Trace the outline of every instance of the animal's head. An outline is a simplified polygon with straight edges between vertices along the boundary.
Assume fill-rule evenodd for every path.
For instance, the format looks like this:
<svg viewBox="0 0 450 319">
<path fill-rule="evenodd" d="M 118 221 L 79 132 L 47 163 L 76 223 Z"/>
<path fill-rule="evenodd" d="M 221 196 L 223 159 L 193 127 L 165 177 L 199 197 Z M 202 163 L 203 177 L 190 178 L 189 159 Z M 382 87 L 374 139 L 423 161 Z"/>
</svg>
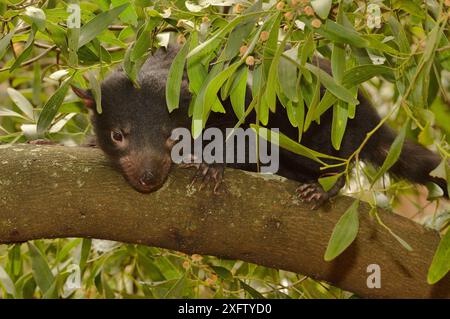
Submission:
<svg viewBox="0 0 450 319">
<path fill-rule="evenodd" d="M 140 88 L 136 88 L 122 71 L 116 71 L 106 78 L 101 87 L 101 101 L 102 111 L 100 115 L 96 110 L 95 101 L 90 91 L 73 88 L 74 92 L 82 99 L 92 114 L 91 120 L 93 125 L 99 146 L 119 169 L 131 185 L 137 190 L 144 193 L 155 191 L 163 185 L 171 167 L 171 149 L 175 142 L 170 138 L 172 130 L 181 125 L 180 117 L 187 118 L 187 106 L 178 111 L 185 114 L 169 114 L 166 104 L 165 95 L 165 84 L 170 63 L 165 59 L 170 57 L 156 55 L 148 60 L 142 69 L 139 78 Z M 184 82 L 184 95 L 180 103 L 188 106 L 187 86 Z"/>
</svg>

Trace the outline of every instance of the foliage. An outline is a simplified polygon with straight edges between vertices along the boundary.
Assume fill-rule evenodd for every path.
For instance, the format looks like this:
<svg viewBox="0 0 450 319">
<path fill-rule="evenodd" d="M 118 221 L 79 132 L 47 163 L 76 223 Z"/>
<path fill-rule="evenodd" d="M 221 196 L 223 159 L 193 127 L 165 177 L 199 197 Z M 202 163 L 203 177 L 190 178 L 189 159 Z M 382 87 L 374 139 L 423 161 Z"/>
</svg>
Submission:
<svg viewBox="0 0 450 319">
<path fill-rule="evenodd" d="M 433 146 L 442 157 L 442 164 L 432 174 L 449 180 L 449 99 L 450 46 L 448 38 L 449 1 L 373 1 L 289 0 L 284 2 L 224 0 L 179 1 L 119 0 L 81 1 L 40 1 L 0 0 L 0 137 L 1 147 L 42 137 L 67 144 L 81 144 L 91 130 L 86 111 L 79 100 L 69 89 L 70 84 L 91 88 L 97 101 L 97 109 L 101 110 L 99 83 L 111 69 L 122 63 L 129 78 L 135 82 L 139 69 L 149 54 L 157 48 L 175 42 L 184 45 L 170 71 L 167 101 L 169 110 L 177 109 L 182 68 L 186 66 L 193 98 L 190 111 L 194 137 L 199 135 L 206 120 L 211 112 L 225 112 L 217 95 L 231 99 L 234 112 L 241 121 L 254 108 L 259 118 L 252 128 L 263 131 L 277 98 L 287 111 L 290 123 L 298 129 L 298 139 L 294 141 L 284 136 L 279 136 L 281 146 L 318 160 L 324 168 L 337 167 L 342 169 L 340 174 L 357 181 L 350 193 L 372 204 L 374 217 L 382 227 L 389 229 L 378 217 L 375 206 L 395 206 L 399 194 L 412 193 L 411 187 L 386 178 L 384 173 L 396 161 L 405 135 L 426 146 Z M 0 248 L 0 286 L 5 297 L 138 297 L 261 297 L 287 298 L 312 297 L 348 297 L 348 294 L 297 275 L 240 262 L 220 260 L 212 257 L 190 256 L 158 249 L 131 245 L 118 245 L 104 254 L 92 249 L 90 239 L 61 239 Z M 382 120 L 401 130 L 382 168 L 378 171 L 358 162 L 359 153 L 375 131 L 370 132 L 364 142 L 349 158 L 339 159 L 315 152 L 301 145 L 302 133 L 328 109 L 333 111 L 332 143 L 336 150 L 340 148 L 348 120 L 354 117 L 358 102 L 355 98 L 358 89 L 378 107 Z M 330 241 L 327 260 L 334 258 L 349 245 L 356 235 L 358 226 L 357 207 L 352 207 L 338 224 Z M 429 277 L 434 282 L 449 270 L 445 258 L 449 242 L 443 240 L 436 255 Z M 331 61 L 332 77 L 319 68 L 312 57 L 318 53 Z M 433 227 L 444 229 L 449 215 L 444 211 L 431 217 Z M 251 79 L 253 86 L 253 101 L 247 107 L 244 103 L 246 81 Z M 323 186 L 331 189 L 338 176 L 325 176 L 320 180 Z M 406 249 L 410 246 L 391 232 Z M 352 229 L 352 238 L 344 237 L 347 229 Z M 79 25 L 75 15 L 81 7 Z M 327 90 L 320 96 L 321 85 Z"/>
</svg>

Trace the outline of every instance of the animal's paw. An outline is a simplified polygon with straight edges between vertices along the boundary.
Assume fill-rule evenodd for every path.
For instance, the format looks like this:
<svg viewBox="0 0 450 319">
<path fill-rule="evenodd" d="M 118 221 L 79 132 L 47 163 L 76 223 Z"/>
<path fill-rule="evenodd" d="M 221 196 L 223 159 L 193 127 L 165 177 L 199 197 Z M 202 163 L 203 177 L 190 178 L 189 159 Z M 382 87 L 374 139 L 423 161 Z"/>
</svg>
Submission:
<svg viewBox="0 0 450 319">
<path fill-rule="evenodd" d="M 301 201 L 308 203 L 313 203 L 312 209 L 315 210 L 321 206 L 330 198 L 329 193 L 325 191 L 319 183 L 304 183 L 299 186 L 296 190 L 296 192 Z"/>
<path fill-rule="evenodd" d="M 214 194 L 219 194 L 221 189 L 223 188 L 223 181 L 225 165 L 221 164 L 211 164 L 202 163 L 198 164 L 183 164 L 182 167 L 196 167 L 197 169 L 191 182 L 188 187 L 193 187 L 196 183 L 200 182 L 199 189 L 200 191 L 205 188 L 209 185 L 212 185 Z"/>
</svg>

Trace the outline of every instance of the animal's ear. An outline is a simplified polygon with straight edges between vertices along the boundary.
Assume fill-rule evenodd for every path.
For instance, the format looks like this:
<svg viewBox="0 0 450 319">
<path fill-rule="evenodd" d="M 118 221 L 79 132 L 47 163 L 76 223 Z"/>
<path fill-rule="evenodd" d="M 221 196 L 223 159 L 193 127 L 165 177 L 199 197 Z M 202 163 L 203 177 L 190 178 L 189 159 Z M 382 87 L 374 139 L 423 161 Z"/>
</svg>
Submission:
<svg viewBox="0 0 450 319">
<path fill-rule="evenodd" d="M 83 100 L 83 101 L 87 108 L 93 109 L 94 108 L 96 103 L 91 91 L 90 90 L 86 90 L 76 87 L 72 85 L 71 87 L 74 93 Z"/>
</svg>

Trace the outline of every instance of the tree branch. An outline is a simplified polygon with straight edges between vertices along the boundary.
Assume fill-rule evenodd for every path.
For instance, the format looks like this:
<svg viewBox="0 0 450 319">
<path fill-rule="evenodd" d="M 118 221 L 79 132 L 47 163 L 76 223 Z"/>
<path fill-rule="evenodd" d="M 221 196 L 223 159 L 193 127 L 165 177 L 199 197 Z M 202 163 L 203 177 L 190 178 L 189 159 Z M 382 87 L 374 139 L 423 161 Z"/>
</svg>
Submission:
<svg viewBox="0 0 450 319">
<path fill-rule="evenodd" d="M 337 198 L 329 205 L 317 211 L 312 211 L 293 197 L 296 182 L 274 178 L 270 179 L 237 170 L 227 170 L 225 182 L 228 190 L 225 194 L 213 196 L 210 191 L 194 192 L 186 188 L 193 173 L 188 169 L 175 169 L 162 189 L 153 194 L 141 194 L 133 190 L 117 172 L 113 171 L 99 150 L 90 148 L 47 146 L 16 145 L 1 150 L 0 165 L 0 243 L 20 242 L 38 238 L 91 237 L 161 247 L 189 253 L 196 253 L 242 260 L 262 265 L 296 272 L 326 281 L 365 297 L 446 297 L 450 297 L 450 275 L 434 286 L 426 284 L 426 274 L 439 241 L 437 233 L 407 219 L 390 213 L 380 212 L 381 218 L 393 231 L 408 242 L 415 250 L 408 252 L 391 235 L 369 216 L 369 205 L 360 205 L 360 229 L 357 239 L 342 255 L 332 262 L 324 262 L 323 256 L 334 225 L 353 200 L 347 197 Z M 366 282 L 368 274 L 366 270 L 369 264 L 378 264 L 381 268 L 381 289 L 368 289 Z"/>
</svg>

